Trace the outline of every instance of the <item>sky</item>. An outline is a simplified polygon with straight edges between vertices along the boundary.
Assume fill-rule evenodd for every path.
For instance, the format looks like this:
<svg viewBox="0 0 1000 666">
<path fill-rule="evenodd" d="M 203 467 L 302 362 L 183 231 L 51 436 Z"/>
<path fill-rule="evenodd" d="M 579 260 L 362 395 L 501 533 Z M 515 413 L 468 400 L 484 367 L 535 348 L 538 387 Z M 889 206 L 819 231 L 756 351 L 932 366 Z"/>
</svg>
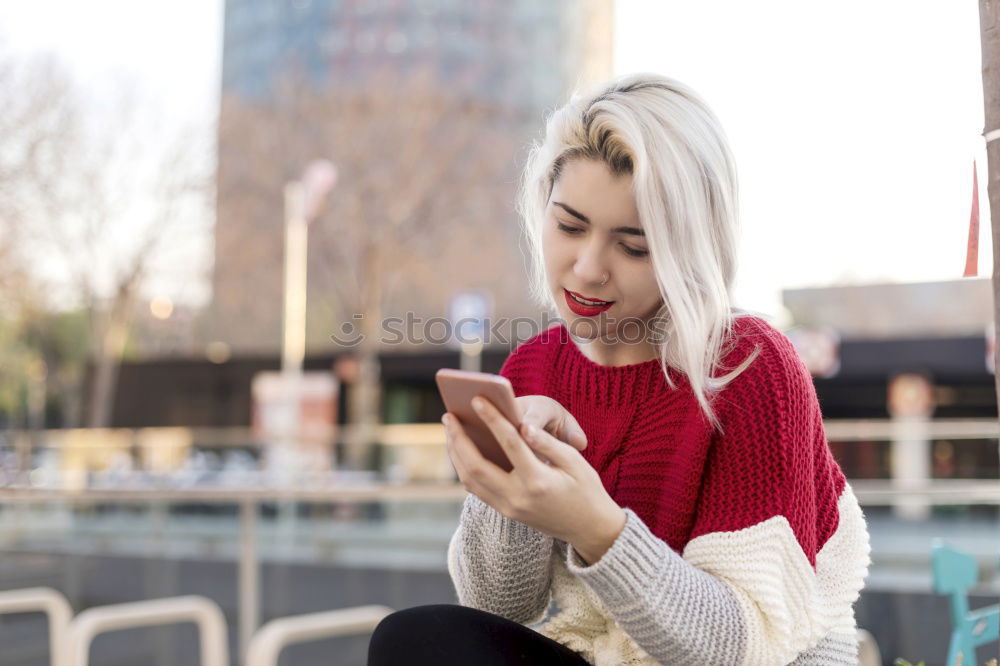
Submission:
<svg viewBox="0 0 1000 666">
<path fill-rule="evenodd" d="M 174 0 L 167 2 L 124 0 L 30 0 L 0 0 L 0 38 L 13 50 L 23 53 L 48 51 L 64 57 L 81 78 L 97 84 L 115 76 L 135 77 L 143 83 L 145 91 L 158 106 L 160 112 L 176 121 L 213 120 L 217 113 L 221 69 L 223 0 Z"/>
<path fill-rule="evenodd" d="M 971 201 L 973 159 L 979 159 L 981 227 L 979 277 L 989 277 L 992 264 L 986 179 L 978 5 L 975 0 L 941 2 L 906 0 L 842 0 L 837 3 L 795 0 L 693 2 L 688 0 L 616 0 L 614 73 L 653 71 L 679 79 L 696 89 L 716 112 L 730 139 L 739 170 L 743 230 L 737 304 L 782 319 L 781 288 L 876 282 L 915 282 L 962 278 Z M 15 51 L 52 50 L 66 57 L 81 76 L 97 85 L 112 74 L 136 77 L 161 114 L 180 123 L 212 123 L 217 113 L 223 4 L 221 0 L 176 0 L 170 3 L 125 1 L 0 0 L 0 35 Z M 209 295 L 187 291 L 182 297 L 202 302 Z M 177 286 L 164 283 L 156 288 L 168 292 Z"/>
<path fill-rule="evenodd" d="M 969 230 L 974 159 L 978 159 L 981 221 L 979 276 L 988 277 L 992 268 L 986 176 L 978 3 L 973 0 L 948 1 L 881 0 L 718 2 L 649 2 L 617 0 L 615 73 L 650 70 L 676 78 L 695 88 L 715 110 L 730 139 L 739 168 L 743 238 L 737 298 L 744 306 L 779 315 L 779 288 L 879 282 L 914 282 L 961 279 Z"/>
<path fill-rule="evenodd" d="M 157 140 L 166 141 L 184 131 L 194 132 L 212 146 L 218 109 L 221 71 L 223 0 L 175 0 L 168 2 L 121 0 L 31 0 L 0 0 L 0 45 L 16 54 L 55 53 L 95 99 L 122 84 L 134 86 L 143 115 L 139 120 L 142 128 L 154 128 L 149 137 L 151 149 Z M 210 300 L 210 286 L 205 279 L 212 262 L 212 238 L 197 234 L 170 241 L 145 286 L 144 297 L 165 296 L 178 303 L 201 306 Z M 63 264 L 44 256 L 35 258 L 35 269 L 57 282 L 64 275 Z M 116 246 L 134 246 L 138 236 L 129 233 L 129 219 Z M 97 279 L 111 277 L 95 265 Z M 65 293 L 53 297 L 57 304 L 69 298 Z"/>
</svg>

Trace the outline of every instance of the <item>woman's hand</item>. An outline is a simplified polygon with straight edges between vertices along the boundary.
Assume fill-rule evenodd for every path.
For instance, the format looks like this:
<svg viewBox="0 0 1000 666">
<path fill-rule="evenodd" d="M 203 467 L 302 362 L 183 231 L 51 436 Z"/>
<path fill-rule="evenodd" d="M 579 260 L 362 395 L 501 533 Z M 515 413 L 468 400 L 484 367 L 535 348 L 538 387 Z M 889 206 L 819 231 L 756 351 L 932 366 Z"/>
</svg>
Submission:
<svg viewBox="0 0 1000 666">
<path fill-rule="evenodd" d="M 582 451 L 587 445 L 586 435 L 576 419 L 557 401 L 547 396 L 539 395 L 529 395 L 514 398 L 520 410 L 522 422 L 520 433 L 524 437 L 526 433 L 526 427 L 532 425 L 547 432 L 557 439 L 569 444 L 575 448 Z"/>
<path fill-rule="evenodd" d="M 514 469 L 508 473 L 483 457 L 458 420 L 448 412 L 441 420 L 446 425 L 448 453 L 464 487 L 504 515 L 571 544 L 585 561 L 592 563 L 600 559 L 621 532 L 625 522 L 625 513 L 607 493 L 597 473 L 577 450 L 533 425 L 525 425 L 525 437 L 486 399 L 479 397 L 472 404 L 503 448 Z"/>
</svg>

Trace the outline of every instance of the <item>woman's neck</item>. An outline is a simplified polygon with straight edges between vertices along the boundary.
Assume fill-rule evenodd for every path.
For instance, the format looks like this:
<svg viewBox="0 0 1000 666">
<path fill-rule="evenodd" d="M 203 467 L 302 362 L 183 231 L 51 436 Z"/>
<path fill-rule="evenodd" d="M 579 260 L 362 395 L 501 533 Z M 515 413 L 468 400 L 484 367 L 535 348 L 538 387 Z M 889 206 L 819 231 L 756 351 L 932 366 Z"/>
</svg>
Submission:
<svg viewBox="0 0 1000 666">
<path fill-rule="evenodd" d="M 620 342 L 610 343 L 598 338 L 583 341 L 576 344 L 582 354 L 591 361 L 601 366 L 622 366 L 642 363 L 658 357 L 658 352 L 655 346 L 646 341 L 642 341 L 634 343 L 626 343 Z"/>
</svg>

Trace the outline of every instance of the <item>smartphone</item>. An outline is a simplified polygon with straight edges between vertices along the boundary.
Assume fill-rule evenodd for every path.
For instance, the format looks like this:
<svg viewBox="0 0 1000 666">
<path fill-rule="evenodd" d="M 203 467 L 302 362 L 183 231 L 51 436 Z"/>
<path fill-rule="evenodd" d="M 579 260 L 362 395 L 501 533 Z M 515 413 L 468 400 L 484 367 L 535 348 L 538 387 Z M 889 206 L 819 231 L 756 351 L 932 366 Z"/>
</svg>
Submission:
<svg viewBox="0 0 1000 666">
<path fill-rule="evenodd" d="M 487 425 L 476 413 L 471 404 L 472 399 L 477 396 L 482 396 L 487 399 L 519 430 L 521 425 L 519 409 L 516 404 L 514 391 L 509 381 L 504 377 L 494 374 L 441 368 L 437 371 L 435 377 L 438 388 L 447 410 L 458 418 L 466 432 L 485 458 L 506 471 L 511 471 L 513 467 L 505 453 Z"/>
</svg>

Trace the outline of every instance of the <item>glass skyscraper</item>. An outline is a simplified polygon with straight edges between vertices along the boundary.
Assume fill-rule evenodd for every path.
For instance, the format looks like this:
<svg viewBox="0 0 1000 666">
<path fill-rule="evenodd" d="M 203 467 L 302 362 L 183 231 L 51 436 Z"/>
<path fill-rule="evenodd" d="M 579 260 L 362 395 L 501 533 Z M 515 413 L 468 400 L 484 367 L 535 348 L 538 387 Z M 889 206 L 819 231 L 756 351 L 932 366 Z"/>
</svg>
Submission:
<svg viewBox="0 0 1000 666">
<path fill-rule="evenodd" d="M 220 124 L 219 181 L 212 336 L 238 351 L 276 352 L 280 343 L 282 256 L 281 194 L 284 181 L 297 177 L 308 159 L 331 158 L 345 176 L 332 194 L 331 207 L 340 231 L 333 232 L 329 222 L 320 219 L 310 238 L 309 349 L 331 348 L 326 330 L 351 316 L 349 305 L 332 295 L 346 278 L 333 256 L 370 228 L 371 206 L 348 206 L 343 202 L 381 176 L 391 182 L 375 184 L 392 198 L 413 178 L 352 155 L 342 147 L 345 139 L 321 139 L 318 135 L 360 121 L 336 107 L 336 100 L 380 95 L 380 86 L 396 86 L 421 73 L 432 73 L 431 89 L 420 94 L 449 99 L 471 112 L 461 119 L 462 131 L 475 133 L 460 157 L 471 164 L 492 163 L 497 170 L 470 171 L 467 183 L 442 175 L 433 195 L 416 207 L 434 218 L 437 229 L 454 226 L 457 232 L 436 243 L 431 254 L 438 270 L 427 271 L 427 258 L 413 257 L 408 273 L 409 293 L 393 295 L 387 287 L 383 315 L 396 315 L 407 309 L 424 316 L 444 316 L 450 291 L 461 288 L 486 288 L 493 294 L 495 316 L 529 315 L 522 258 L 512 206 L 517 175 L 527 144 L 542 131 L 545 113 L 561 103 L 572 89 L 609 77 L 611 69 L 612 0 L 226 0 Z M 476 191 L 477 205 L 443 212 L 434 197 L 447 197 L 451 193 Z M 366 123 L 384 122 L 387 127 L 414 112 L 403 99 L 394 117 L 362 119 Z M 253 109 L 266 110 L 268 122 L 246 123 Z M 436 142 L 428 140 L 425 160 L 434 160 Z M 469 123 L 482 122 L 482 135 L 495 138 L 489 145 Z M 472 224 L 478 231 L 466 239 L 459 227 Z M 423 162 L 414 162 L 413 177 L 424 177 Z M 282 84 L 292 77 L 298 82 L 292 93 Z"/>
</svg>

